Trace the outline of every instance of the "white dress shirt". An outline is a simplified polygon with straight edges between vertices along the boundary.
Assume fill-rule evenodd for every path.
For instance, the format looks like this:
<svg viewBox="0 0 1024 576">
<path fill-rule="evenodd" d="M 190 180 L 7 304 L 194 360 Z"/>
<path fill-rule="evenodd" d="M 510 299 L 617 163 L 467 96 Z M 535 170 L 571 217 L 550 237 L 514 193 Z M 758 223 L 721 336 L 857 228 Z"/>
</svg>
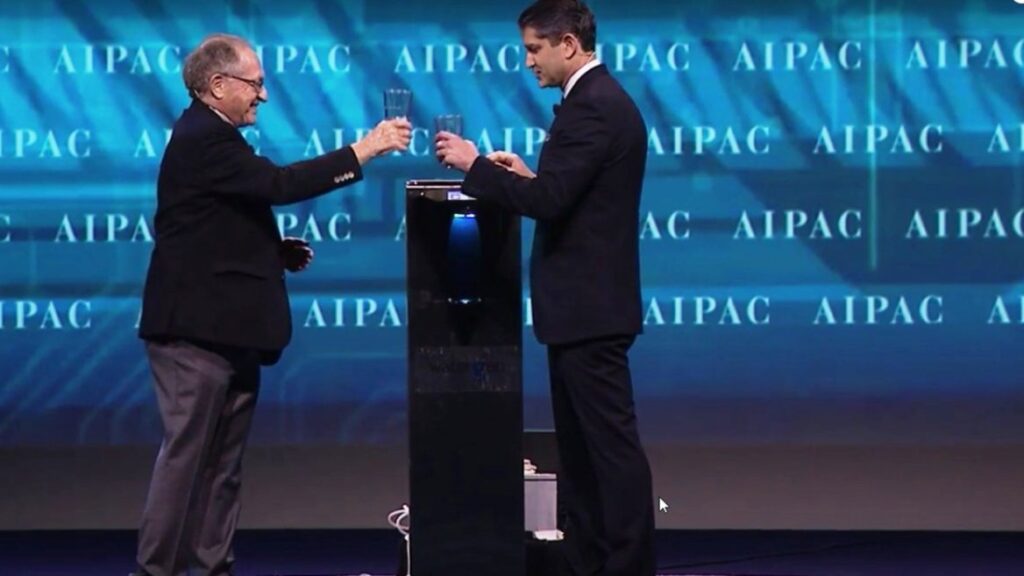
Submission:
<svg viewBox="0 0 1024 576">
<path fill-rule="evenodd" d="M 596 57 L 592 59 L 571 75 L 565 86 L 563 93 L 563 100 L 568 97 L 571 90 L 580 78 L 586 73 L 601 64 L 601 63 Z"/>
</svg>

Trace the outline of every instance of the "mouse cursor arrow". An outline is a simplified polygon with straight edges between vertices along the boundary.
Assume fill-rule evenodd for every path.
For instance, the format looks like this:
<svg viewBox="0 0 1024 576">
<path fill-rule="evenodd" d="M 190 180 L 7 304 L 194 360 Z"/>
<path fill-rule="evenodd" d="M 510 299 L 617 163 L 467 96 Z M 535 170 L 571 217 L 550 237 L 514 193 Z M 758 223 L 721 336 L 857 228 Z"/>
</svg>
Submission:
<svg viewBox="0 0 1024 576">
<path fill-rule="evenodd" d="M 663 499 L 659 498 L 659 510 L 664 513 L 668 511 L 669 507 L 668 505 Z"/>
</svg>

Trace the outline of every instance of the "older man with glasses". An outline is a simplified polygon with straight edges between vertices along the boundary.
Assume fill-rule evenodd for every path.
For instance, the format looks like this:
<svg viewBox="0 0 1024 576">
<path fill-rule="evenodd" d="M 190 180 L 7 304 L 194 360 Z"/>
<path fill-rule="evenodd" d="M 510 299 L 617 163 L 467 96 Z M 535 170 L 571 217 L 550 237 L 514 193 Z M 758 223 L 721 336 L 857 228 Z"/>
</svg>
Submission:
<svg viewBox="0 0 1024 576">
<path fill-rule="evenodd" d="M 206 38 L 185 60 L 182 78 L 193 101 L 176 122 L 161 163 L 157 186 L 156 235 L 144 292 L 140 331 L 154 378 L 156 394 L 164 431 L 140 525 L 137 556 L 138 575 L 180 576 L 193 567 L 210 576 L 232 574 L 232 540 L 238 520 L 242 457 L 259 389 L 261 365 L 274 364 L 291 338 L 291 321 L 284 271 L 299 272 L 311 262 L 314 253 L 302 239 L 281 238 L 271 207 L 311 199 L 362 179 L 362 165 L 378 155 L 408 148 L 412 126 L 403 118 L 383 121 L 357 143 L 309 160 L 280 167 L 253 152 L 238 128 L 255 123 L 259 107 L 268 100 L 260 61 L 248 42 L 236 36 L 218 34 Z"/>
</svg>

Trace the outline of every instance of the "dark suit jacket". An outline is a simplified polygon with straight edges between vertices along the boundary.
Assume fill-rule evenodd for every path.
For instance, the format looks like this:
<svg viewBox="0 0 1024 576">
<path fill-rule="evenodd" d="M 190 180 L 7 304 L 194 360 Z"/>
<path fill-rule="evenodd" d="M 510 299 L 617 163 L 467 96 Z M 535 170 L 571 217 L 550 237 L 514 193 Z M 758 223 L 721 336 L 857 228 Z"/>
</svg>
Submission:
<svg viewBox="0 0 1024 576">
<path fill-rule="evenodd" d="M 281 239 L 271 207 L 310 199 L 363 178 L 359 163 L 350 146 L 319 157 L 281 167 L 255 154 L 238 130 L 196 99 L 176 122 L 161 163 L 158 180 L 154 246 L 145 285 L 139 334 L 143 339 L 184 338 L 199 342 L 261 350 L 266 363 L 273 363 L 291 338 L 291 317 L 279 247 Z"/>
<path fill-rule="evenodd" d="M 561 106 L 549 130 L 549 139 L 541 150 L 536 179 L 525 179 L 481 157 L 473 164 L 463 183 L 465 193 L 537 220 L 530 265 L 530 285 L 536 336 L 544 344 L 560 344 L 617 334 L 625 335 L 642 333 L 639 257 L 639 206 L 647 153 L 647 128 L 634 102 L 602 64 L 581 76 Z"/>
</svg>

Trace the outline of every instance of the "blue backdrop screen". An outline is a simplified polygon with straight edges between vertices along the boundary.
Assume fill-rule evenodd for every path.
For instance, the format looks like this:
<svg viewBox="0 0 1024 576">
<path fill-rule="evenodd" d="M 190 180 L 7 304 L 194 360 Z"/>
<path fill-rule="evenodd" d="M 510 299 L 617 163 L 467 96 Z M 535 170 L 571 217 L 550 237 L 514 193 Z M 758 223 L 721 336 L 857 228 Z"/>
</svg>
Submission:
<svg viewBox="0 0 1024 576">
<path fill-rule="evenodd" d="M 879 2 L 874 0 L 621 2 L 595 0 L 601 58 L 639 104 L 648 125 L 650 152 L 640 215 L 645 332 L 633 349 L 632 364 L 643 435 L 651 443 L 1010 443 L 1023 441 L 1024 191 L 1020 154 L 1024 153 L 1024 8 L 1008 0 Z M 374 161 L 362 183 L 276 213 L 282 233 L 309 239 L 317 254 L 309 271 L 289 277 L 295 335 L 280 364 L 266 371 L 254 436 L 264 443 L 401 443 L 405 433 L 404 181 L 451 176 L 433 160 L 431 134 L 435 114 L 461 113 L 467 135 L 484 151 L 510 149 L 535 165 L 559 92 L 539 89 L 526 67 L 515 20 L 522 7 L 452 0 L 417 3 L 364 1 L 228 2 L 137 1 L 73 3 L 40 0 L 0 6 L 0 445 L 126 444 L 155 442 L 160 428 L 143 347 L 136 336 L 141 288 L 152 245 L 156 171 L 172 124 L 189 102 L 181 80 L 182 59 L 208 32 L 225 31 L 249 38 L 261 53 L 270 99 L 245 137 L 261 154 L 283 164 L 353 143 L 382 117 L 382 90 L 393 86 L 413 90 L 411 151 Z M 525 315 L 527 425 L 549 426 L 545 351 L 534 341 Z M 526 223 L 524 256 L 533 232 Z"/>
</svg>

